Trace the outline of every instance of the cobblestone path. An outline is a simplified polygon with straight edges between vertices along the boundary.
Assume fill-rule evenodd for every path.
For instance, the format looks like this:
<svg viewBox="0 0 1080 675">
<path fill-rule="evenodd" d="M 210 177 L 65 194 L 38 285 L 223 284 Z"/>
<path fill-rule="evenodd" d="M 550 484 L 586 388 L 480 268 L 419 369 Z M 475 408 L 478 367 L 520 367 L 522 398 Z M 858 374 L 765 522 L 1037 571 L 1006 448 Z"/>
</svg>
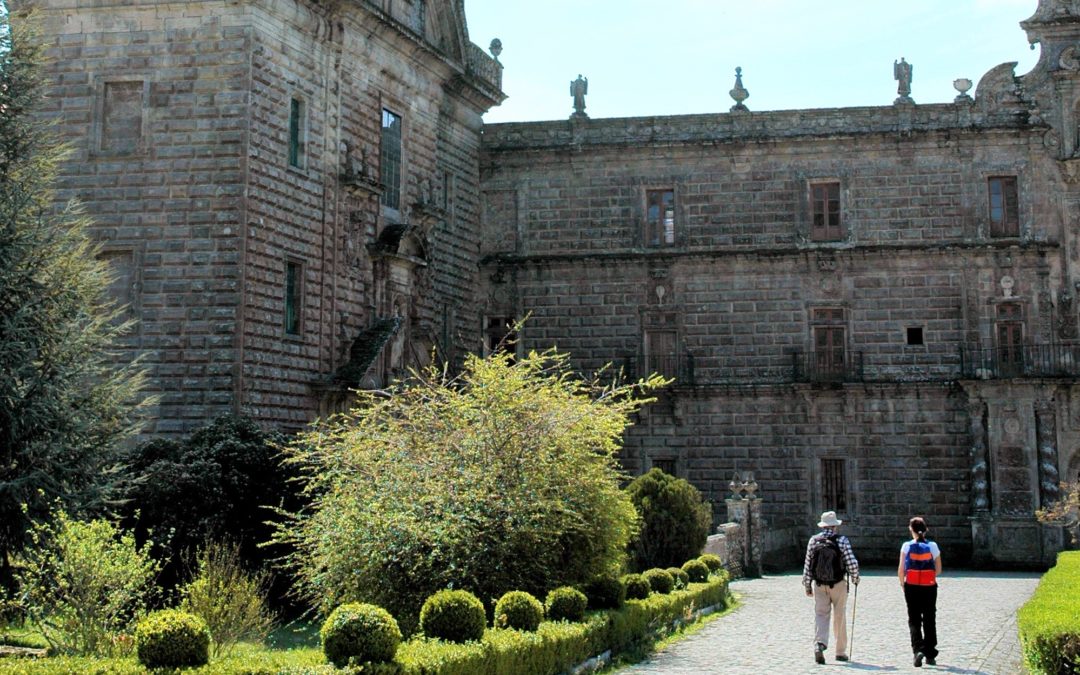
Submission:
<svg viewBox="0 0 1080 675">
<path fill-rule="evenodd" d="M 831 644 L 824 667 L 813 661 L 813 600 L 803 594 L 800 574 L 788 574 L 734 582 L 731 588 L 741 597 L 742 607 L 708 625 L 704 630 L 656 654 L 647 661 L 619 671 L 620 675 L 681 675 L 717 673 L 817 674 L 868 671 L 1005 675 L 1022 672 L 1015 613 L 1033 592 L 1041 575 L 1033 573 L 946 571 L 940 581 L 938 604 L 939 655 L 936 666 L 913 667 L 903 597 L 893 569 L 865 570 L 859 589 L 851 654 L 852 660 L 846 663 L 835 662 Z M 855 591 L 848 599 L 849 630 Z"/>
</svg>

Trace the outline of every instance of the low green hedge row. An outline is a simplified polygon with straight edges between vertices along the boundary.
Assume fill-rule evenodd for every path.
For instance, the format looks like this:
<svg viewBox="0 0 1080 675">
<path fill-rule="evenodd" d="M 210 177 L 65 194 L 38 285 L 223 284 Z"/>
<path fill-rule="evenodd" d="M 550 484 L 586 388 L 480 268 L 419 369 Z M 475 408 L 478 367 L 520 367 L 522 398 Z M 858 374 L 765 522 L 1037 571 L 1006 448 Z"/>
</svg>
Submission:
<svg viewBox="0 0 1080 675">
<path fill-rule="evenodd" d="M 1059 553 L 1057 564 L 1043 576 L 1033 596 L 1018 612 L 1018 624 L 1025 664 L 1032 673 L 1044 673 L 1056 675 L 1060 673 L 1080 673 L 1080 551 Z"/>
<path fill-rule="evenodd" d="M 629 600 L 621 609 L 590 612 L 581 623 L 542 622 L 536 632 L 489 628 L 481 641 L 459 644 L 417 637 L 400 645 L 394 662 L 389 664 L 368 664 L 353 671 L 365 675 L 502 675 L 513 674 L 543 675 L 564 672 L 591 657 L 609 650 L 616 654 L 653 640 L 690 611 L 710 606 L 726 606 L 729 598 L 727 574 L 719 573 L 705 583 L 691 583 L 688 588 L 662 595 L 654 594 L 643 600 Z M 341 672 L 323 662 L 323 656 L 318 649 L 296 649 L 283 652 L 257 649 L 244 645 L 232 656 L 199 668 L 182 671 L 187 675 L 328 675 Z M 0 674 L 57 675 L 77 672 L 92 675 L 144 675 L 147 671 L 132 658 L 123 659 L 56 658 L 0 664 Z"/>
</svg>

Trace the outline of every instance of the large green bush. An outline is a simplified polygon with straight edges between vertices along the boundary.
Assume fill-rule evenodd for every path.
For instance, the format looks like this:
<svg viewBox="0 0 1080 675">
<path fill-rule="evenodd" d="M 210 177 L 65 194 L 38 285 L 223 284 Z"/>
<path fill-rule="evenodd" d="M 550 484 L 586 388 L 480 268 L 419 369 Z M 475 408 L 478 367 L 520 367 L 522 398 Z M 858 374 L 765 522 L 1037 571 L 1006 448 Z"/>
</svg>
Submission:
<svg viewBox="0 0 1080 675">
<path fill-rule="evenodd" d="M 320 631 L 321 644 L 328 660 L 340 668 L 350 663 L 385 662 L 393 660 L 402 636 L 396 621 L 386 610 L 373 605 L 361 603 L 349 603 L 336 608 L 326 620 Z"/>
<path fill-rule="evenodd" d="M 679 565 L 684 561 L 699 555 L 705 544 L 712 525 L 712 513 L 710 505 L 704 501 L 699 490 L 686 481 L 655 468 L 631 481 L 627 490 L 641 518 L 641 528 L 630 549 L 636 569 L 664 568 Z"/>
<path fill-rule="evenodd" d="M 588 604 L 588 599 L 582 592 L 571 587 L 560 587 L 549 592 L 545 602 L 545 610 L 547 618 L 552 621 L 565 620 L 575 622 L 583 619 Z"/>
<path fill-rule="evenodd" d="M 147 668 L 180 668 L 201 666 L 208 663 L 210 634 L 205 622 L 197 616 L 177 610 L 162 610 L 151 614 L 137 623 L 134 637 L 136 652 L 139 662 Z"/>
<path fill-rule="evenodd" d="M 266 596 L 269 585 L 268 573 L 264 571 L 250 573 L 244 568 L 238 545 L 210 543 L 199 552 L 197 576 L 181 589 L 182 609 L 202 618 L 209 628 L 213 641 L 213 652 L 215 657 L 228 654 L 239 641 L 262 643 L 275 625 L 273 615 L 267 606 Z"/>
<path fill-rule="evenodd" d="M 135 480 L 123 508 L 124 522 L 134 529 L 140 541 L 151 535 L 158 543 L 153 552 L 163 564 L 162 584 L 169 588 L 179 585 L 184 576 L 183 557 L 211 541 L 232 541 L 238 545 L 240 557 L 248 568 L 267 568 L 270 561 L 286 552 L 260 546 L 271 539 L 274 529 L 266 522 L 272 519 L 271 507 L 295 508 L 300 504 L 297 485 L 292 484 L 278 448 L 285 440 L 280 434 L 265 430 L 248 418 L 224 414 L 183 441 L 156 438 L 136 448 L 128 469 L 129 476 Z M 286 579 L 274 587 L 274 595 L 282 595 Z"/>
<path fill-rule="evenodd" d="M 508 591 L 496 603 L 494 611 L 495 615 L 494 623 L 497 628 L 507 628 L 526 631 L 536 631 L 544 616 L 544 606 L 532 595 L 523 591 Z"/>
<path fill-rule="evenodd" d="M 313 504 L 280 527 L 277 539 L 298 547 L 292 559 L 307 597 L 324 607 L 353 598 L 387 607 L 410 633 L 424 599 L 441 588 L 468 588 L 483 598 L 495 598 L 512 589 L 543 595 L 550 588 L 581 583 L 599 574 L 618 572 L 637 521 L 632 503 L 619 485 L 623 477 L 617 457 L 630 414 L 641 406 L 640 390 L 661 384 L 658 378 L 635 385 L 615 385 L 597 380 L 582 381 L 570 373 L 567 355 L 530 353 L 519 360 L 501 351 L 486 358 L 468 356 L 461 374 L 452 378 L 441 370 L 427 369 L 403 383 L 391 397 L 360 392 L 357 407 L 307 435 L 291 449 L 292 463 L 303 472 Z"/>
<path fill-rule="evenodd" d="M 142 614 L 155 593 L 154 581 L 158 567 L 149 555 L 148 546 L 138 547 L 132 534 L 123 532 L 110 522 L 102 520 L 83 522 L 70 519 L 64 512 L 58 511 L 53 524 L 35 526 L 31 533 L 32 544 L 25 552 L 23 566 L 17 574 L 25 609 L 31 621 L 56 652 L 74 654 L 100 654 L 112 652 L 116 635 L 129 633 L 134 621 Z"/>
<path fill-rule="evenodd" d="M 1033 596 L 1018 612 L 1018 627 L 1026 666 L 1031 672 L 1052 675 L 1080 672 L 1080 551 L 1059 553 L 1057 564 L 1043 576 Z"/>
<path fill-rule="evenodd" d="M 420 628 L 425 636 L 455 642 L 475 641 L 482 638 L 486 625 L 486 615 L 484 605 L 475 595 L 463 590 L 448 590 L 437 591 L 425 601 L 420 613 Z"/>
<path fill-rule="evenodd" d="M 723 561 L 717 554 L 702 554 L 698 559 L 706 565 L 711 573 L 717 572 L 723 569 Z"/>
</svg>

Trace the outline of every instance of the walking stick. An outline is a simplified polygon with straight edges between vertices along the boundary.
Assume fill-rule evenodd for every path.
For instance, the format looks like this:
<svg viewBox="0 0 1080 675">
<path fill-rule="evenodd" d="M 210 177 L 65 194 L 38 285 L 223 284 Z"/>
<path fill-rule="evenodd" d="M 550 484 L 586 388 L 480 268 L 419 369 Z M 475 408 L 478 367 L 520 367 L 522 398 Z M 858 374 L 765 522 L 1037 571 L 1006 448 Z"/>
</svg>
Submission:
<svg viewBox="0 0 1080 675">
<path fill-rule="evenodd" d="M 855 590 L 852 613 L 851 632 L 849 640 L 848 656 L 851 658 L 853 654 L 854 633 L 857 604 L 858 584 L 855 584 Z"/>
</svg>

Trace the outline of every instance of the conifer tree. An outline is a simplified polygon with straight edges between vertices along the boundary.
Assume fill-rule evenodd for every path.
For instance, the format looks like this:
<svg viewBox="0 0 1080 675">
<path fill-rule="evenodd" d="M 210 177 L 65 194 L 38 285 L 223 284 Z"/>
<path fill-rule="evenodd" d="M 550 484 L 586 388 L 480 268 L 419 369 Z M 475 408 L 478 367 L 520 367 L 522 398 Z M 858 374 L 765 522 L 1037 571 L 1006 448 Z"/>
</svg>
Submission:
<svg viewBox="0 0 1080 675">
<path fill-rule="evenodd" d="M 11 557 L 25 547 L 32 524 L 46 519 L 57 502 L 73 514 L 105 503 L 115 483 L 123 439 L 132 432 L 143 373 L 137 365 L 119 366 L 112 346 L 129 327 L 119 320 L 120 309 L 108 297 L 109 271 L 87 234 L 87 221 L 74 204 L 58 207 L 53 186 L 64 151 L 40 113 L 43 94 L 41 37 L 36 34 L 32 16 L 17 9 L 8 13 L 0 6 L 0 584 L 11 586 Z"/>
</svg>

